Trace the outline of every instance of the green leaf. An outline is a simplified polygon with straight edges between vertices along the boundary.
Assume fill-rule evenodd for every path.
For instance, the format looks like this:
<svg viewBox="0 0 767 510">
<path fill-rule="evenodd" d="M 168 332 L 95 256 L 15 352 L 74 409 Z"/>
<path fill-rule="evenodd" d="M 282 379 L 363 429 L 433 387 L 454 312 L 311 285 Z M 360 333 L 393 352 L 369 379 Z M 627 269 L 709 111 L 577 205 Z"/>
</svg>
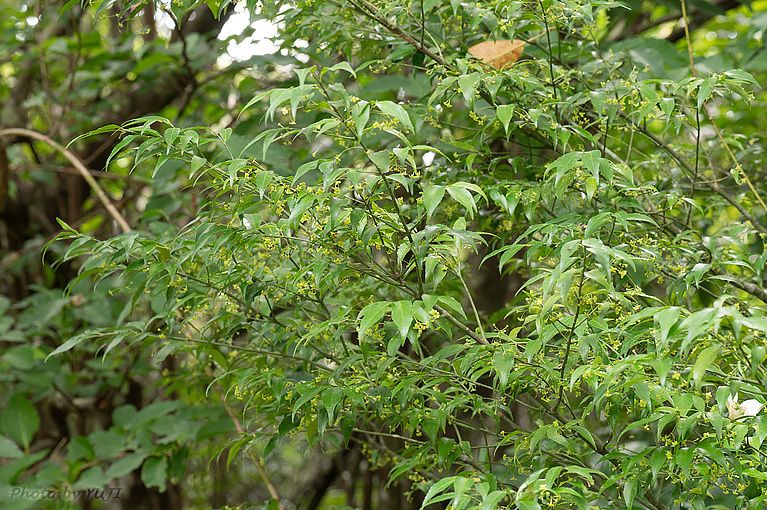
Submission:
<svg viewBox="0 0 767 510">
<path fill-rule="evenodd" d="M 512 345 L 508 344 L 503 344 L 498 346 L 493 356 L 493 367 L 498 375 L 500 384 L 503 389 L 508 383 L 509 375 L 514 365 L 514 349 Z"/>
<path fill-rule="evenodd" d="M 229 185 L 233 186 L 238 177 L 238 172 L 247 165 L 247 160 L 242 158 L 236 158 L 229 163 L 227 167 L 227 172 L 229 179 Z"/>
<path fill-rule="evenodd" d="M 423 502 L 421 506 L 422 509 L 426 507 L 436 496 L 441 494 L 446 488 L 452 485 L 456 477 L 454 476 L 449 476 L 441 479 L 432 485 L 427 492 Z M 452 491 L 450 495 L 452 498 Z"/>
<path fill-rule="evenodd" d="M 717 82 L 717 78 L 714 74 L 707 79 L 708 80 L 703 80 L 698 90 L 697 95 L 697 104 L 699 110 L 703 105 L 713 91 Z"/>
<path fill-rule="evenodd" d="M 67 460 L 71 463 L 80 460 L 91 461 L 95 459 L 95 452 L 93 446 L 88 439 L 88 438 L 80 436 L 73 439 L 68 445 Z"/>
<path fill-rule="evenodd" d="M 676 325 L 680 312 L 680 307 L 670 307 L 660 311 L 655 314 L 655 322 L 660 327 L 661 335 L 661 340 L 660 344 L 663 349 L 667 345 L 669 333 L 672 327 Z"/>
<path fill-rule="evenodd" d="M 435 6 L 440 4 L 440 0 L 421 0 L 422 5 L 423 7 L 423 11 L 426 13 L 430 12 Z"/>
<path fill-rule="evenodd" d="M 82 1 L 83 0 L 68 0 L 65 4 L 60 10 L 58 20 L 59 24 L 61 20 L 61 18 L 64 14 Z"/>
<path fill-rule="evenodd" d="M 747 82 L 755 86 L 760 89 L 762 88 L 756 79 L 749 73 L 741 69 L 730 69 L 732 70 L 725 71 L 724 74 L 727 77 L 738 81 Z"/>
<path fill-rule="evenodd" d="M 377 101 L 376 106 L 385 114 L 397 119 L 400 125 L 404 127 L 408 131 L 413 132 L 415 131 L 409 116 L 403 107 L 391 101 Z"/>
<path fill-rule="evenodd" d="M 762 362 L 767 354 L 767 348 L 763 345 L 753 345 L 751 348 L 751 354 L 750 358 L 751 366 L 752 373 L 757 374 L 759 366 L 761 366 Z"/>
<path fill-rule="evenodd" d="M 137 135 L 127 135 L 121 140 L 115 146 L 110 153 L 104 166 L 108 171 L 110 163 L 114 157 L 118 155 L 122 149 L 131 143 L 139 136 Z M 167 149 L 170 150 L 170 145 Z"/>
<path fill-rule="evenodd" d="M 335 420 L 337 408 L 344 396 L 342 388 L 338 387 L 332 387 L 323 391 L 321 399 L 324 407 L 327 412 L 329 424 L 333 424 Z"/>
<path fill-rule="evenodd" d="M 78 141 L 82 139 L 104 133 L 110 133 L 115 131 L 119 131 L 122 129 L 120 126 L 113 124 L 109 124 L 88 132 L 80 135 L 73 139 L 67 144 L 66 148 L 68 148 L 73 144 Z"/>
<path fill-rule="evenodd" d="M 497 507 L 499 502 L 507 496 L 506 492 L 497 490 L 490 493 L 483 499 L 482 503 L 481 510 L 493 510 Z"/>
<path fill-rule="evenodd" d="M 142 466 L 141 475 L 141 479 L 145 487 L 158 487 L 161 493 L 166 490 L 167 470 L 167 458 L 164 456 L 159 457 L 153 456 L 146 460 Z"/>
<path fill-rule="evenodd" d="M 378 323 L 389 310 L 391 305 L 388 301 L 380 301 L 365 306 L 360 312 L 357 319 L 360 323 L 359 330 L 360 338 L 367 337 L 368 331 L 372 331 L 373 326 Z"/>
<path fill-rule="evenodd" d="M 474 72 L 467 75 L 462 75 L 458 77 L 458 83 L 465 100 L 468 104 L 473 104 L 480 77 L 479 72 Z"/>
<path fill-rule="evenodd" d="M 321 392 L 324 388 L 324 386 L 317 386 L 306 389 L 296 401 L 293 407 L 292 418 L 295 422 L 295 417 L 297 413 L 302 407 L 305 404 L 311 400 Z"/>
<path fill-rule="evenodd" d="M 436 88 L 430 97 L 428 102 L 428 106 L 430 106 L 436 101 L 442 97 L 445 93 L 448 90 L 457 82 L 457 78 L 453 76 L 449 76 L 441 80 Z"/>
<path fill-rule="evenodd" d="M 658 475 L 663 467 L 668 461 L 666 454 L 666 449 L 663 447 L 656 448 L 651 457 L 650 463 L 652 475 L 653 483 L 657 482 Z"/>
<path fill-rule="evenodd" d="M 192 176 L 202 167 L 208 162 L 205 158 L 197 156 L 193 156 L 190 167 L 190 175 Z"/>
<path fill-rule="evenodd" d="M 158 52 L 153 52 L 142 58 L 137 64 L 132 71 L 136 74 L 139 74 L 148 69 L 158 64 L 169 62 L 174 62 L 174 58 L 167 54 Z"/>
<path fill-rule="evenodd" d="M 322 162 L 319 160 L 313 160 L 303 164 L 297 169 L 293 178 L 292 183 L 295 186 L 301 178 L 308 172 L 317 168 L 317 166 Z"/>
<path fill-rule="evenodd" d="M 471 193 L 464 187 L 453 184 L 446 187 L 447 191 L 451 196 L 454 199 L 464 206 L 468 212 L 470 218 L 473 218 L 474 213 L 477 209 L 474 199 Z"/>
<path fill-rule="evenodd" d="M 81 474 L 73 487 L 74 490 L 81 490 L 95 488 L 104 487 L 105 483 L 105 475 L 100 466 L 95 466 L 88 469 Z"/>
<path fill-rule="evenodd" d="M 264 91 L 258 94 L 247 102 L 245 106 L 241 109 L 240 114 L 258 102 L 262 101 L 265 98 L 272 94 L 276 89 L 269 89 L 271 90 Z"/>
<path fill-rule="evenodd" d="M 661 385 L 665 385 L 665 382 L 667 375 L 671 369 L 672 361 L 670 357 L 664 357 L 657 359 L 651 360 L 650 363 L 658 375 Z"/>
<path fill-rule="evenodd" d="M 660 103 L 661 109 L 664 112 L 667 123 L 670 118 L 672 114 L 675 107 L 675 99 L 671 97 L 665 98 L 660 99 Z"/>
<path fill-rule="evenodd" d="M 536 501 L 532 500 L 517 500 L 516 505 L 519 510 L 541 510 L 540 505 Z"/>
<path fill-rule="evenodd" d="M 394 302 L 391 305 L 391 313 L 393 322 L 397 326 L 399 333 L 402 337 L 407 337 L 413 318 L 412 305 L 410 301 L 403 300 Z"/>
<path fill-rule="evenodd" d="M 23 453 L 16 444 L 10 439 L 4 436 L 0 436 L 0 457 L 11 458 L 16 458 L 21 457 Z"/>
<path fill-rule="evenodd" d="M 130 473 L 139 467 L 147 456 L 147 452 L 143 451 L 138 451 L 129 454 L 123 458 L 116 461 L 108 468 L 105 474 L 105 479 L 106 481 L 122 477 Z"/>
<path fill-rule="evenodd" d="M 714 344 L 701 352 L 692 369 L 692 377 L 696 386 L 700 386 L 701 381 L 707 369 L 711 367 L 718 356 L 722 348 L 722 344 Z"/>
<path fill-rule="evenodd" d="M 677 464 L 682 470 L 686 476 L 690 476 L 690 464 L 691 464 L 695 454 L 695 447 L 686 447 L 678 450 L 675 455 L 675 459 Z"/>
<path fill-rule="evenodd" d="M 369 103 L 365 102 L 357 102 L 352 108 L 351 113 L 351 117 L 354 124 L 357 138 L 361 138 L 363 134 L 369 118 L 371 109 Z"/>
<path fill-rule="evenodd" d="M 380 171 L 380 172 L 384 174 L 388 172 L 391 163 L 390 152 L 383 150 L 381 151 L 375 152 L 368 154 L 368 157 Z"/>
<path fill-rule="evenodd" d="M 399 62 L 403 60 L 407 57 L 416 52 L 416 48 L 410 44 L 403 44 L 390 53 L 386 58 L 386 60 L 394 62 Z"/>
<path fill-rule="evenodd" d="M 293 207 L 287 221 L 290 226 L 296 229 L 298 228 L 297 226 L 301 221 L 304 213 L 314 205 L 316 201 L 316 197 L 312 195 L 305 195 Z"/>
<path fill-rule="evenodd" d="M 10 400 L 6 408 L 0 414 L 0 427 L 5 434 L 13 439 L 26 450 L 30 447 L 33 437 L 40 426 L 40 418 L 36 409 L 22 394 L 16 394 Z"/>
<path fill-rule="evenodd" d="M 439 205 L 443 198 L 445 193 L 445 186 L 430 184 L 423 191 L 423 202 L 427 209 L 427 221 L 430 220 L 434 212 Z"/>
<path fill-rule="evenodd" d="M 583 153 L 582 160 L 583 163 L 586 168 L 591 174 L 594 180 L 598 182 L 599 180 L 600 152 L 597 150 L 593 150 L 588 152 Z"/>
<path fill-rule="evenodd" d="M 257 172 L 255 180 L 256 187 L 259 191 L 260 196 L 262 199 L 266 191 L 270 183 L 274 180 L 275 174 L 271 171 L 262 170 Z"/>
<path fill-rule="evenodd" d="M 357 74 L 351 66 L 348 61 L 342 61 L 330 68 L 330 71 L 334 71 L 343 70 L 347 72 L 356 78 Z"/>
<path fill-rule="evenodd" d="M 630 478 L 624 483 L 623 492 L 624 499 L 626 503 L 627 508 L 631 508 L 635 497 L 637 492 L 637 486 L 639 481 L 638 477 L 635 476 Z"/>
<path fill-rule="evenodd" d="M 455 509 L 458 505 L 459 497 L 465 494 L 475 483 L 475 480 L 476 479 L 464 476 L 459 476 L 454 479 L 453 485 L 455 494 L 452 505 Z"/>
<path fill-rule="evenodd" d="M 505 105 L 500 105 L 496 108 L 496 112 L 497 116 L 504 128 L 506 134 L 508 134 L 511 120 L 513 116 L 514 110 L 514 105 L 509 104 Z"/>
<path fill-rule="evenodd" d="M 294 71 L 298 77 L 300 86 L 304 85 L 306 78 L 310 73 L 314 73 L 316 70 L 316 66 L 313 65 L 308 68 L 298 68 L 294 69 Z"/>
<path fill-rule="evenodd" d="M 459 314 L 464 320 L 468 320 L 466 315 L 462 306 L 458 301 L 458 300 L 451 296 L 439 296 L 438 301 Z"/>
</svg>

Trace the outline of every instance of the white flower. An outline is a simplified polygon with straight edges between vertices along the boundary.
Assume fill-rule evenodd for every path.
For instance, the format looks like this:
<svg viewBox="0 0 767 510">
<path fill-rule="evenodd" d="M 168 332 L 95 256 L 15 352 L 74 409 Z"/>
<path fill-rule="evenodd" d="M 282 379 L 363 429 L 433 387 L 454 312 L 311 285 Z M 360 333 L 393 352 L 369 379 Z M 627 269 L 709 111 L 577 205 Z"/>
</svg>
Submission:
<svg viewBox="0 0 767 510">
<path fill-rule="evenodd" d="M 729 419 L 734 420 L 742 416 L 753 416 L 757 415 L 764 405 L 755 399 L 750 399 L 740 403 L 738 401 L 738 394 L 728 396 L 726 404 L 729 414 Z"/>
</svg>

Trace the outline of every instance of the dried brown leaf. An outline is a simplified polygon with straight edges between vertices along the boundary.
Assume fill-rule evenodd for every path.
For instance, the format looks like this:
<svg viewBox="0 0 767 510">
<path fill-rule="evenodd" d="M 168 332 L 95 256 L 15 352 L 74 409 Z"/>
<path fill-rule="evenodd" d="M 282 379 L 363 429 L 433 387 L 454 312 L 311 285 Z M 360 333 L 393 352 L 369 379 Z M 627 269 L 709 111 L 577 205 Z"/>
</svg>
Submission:
<svg viewBox="0 0 767 510">
<path fill-rule="evenodd" d="M 524 49 L 525 41 L 516 39 L 510 40 L 486 41 L 475 45 L 469 48 L 469 53 L 494 68 L 500 70 L 512 64 L 518 60 Z"/>
</svg>

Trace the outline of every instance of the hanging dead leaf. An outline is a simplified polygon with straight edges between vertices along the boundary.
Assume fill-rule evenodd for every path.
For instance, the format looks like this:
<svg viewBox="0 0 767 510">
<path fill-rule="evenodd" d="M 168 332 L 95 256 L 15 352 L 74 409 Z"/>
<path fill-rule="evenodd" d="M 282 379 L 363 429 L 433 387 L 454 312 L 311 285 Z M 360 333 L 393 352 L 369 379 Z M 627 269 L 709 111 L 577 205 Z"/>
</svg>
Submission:
<svg viewBox="0 0 767 510">
<path fill-rule="evenodd" d="M 473 46 L 468 50 L 471 55 L 481 60 L 495 69 L 500 70 L 512 64 L 518 60 L 522 53 L 526 42 L 515 38 L 514 40 L 486 41 Z"/>
</svg>

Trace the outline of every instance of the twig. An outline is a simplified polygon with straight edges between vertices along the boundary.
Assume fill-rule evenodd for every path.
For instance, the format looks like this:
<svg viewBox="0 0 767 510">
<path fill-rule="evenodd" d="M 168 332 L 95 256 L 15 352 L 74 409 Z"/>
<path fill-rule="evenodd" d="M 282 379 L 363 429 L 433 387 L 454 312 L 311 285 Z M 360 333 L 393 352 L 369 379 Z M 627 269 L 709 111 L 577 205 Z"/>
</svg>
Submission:
<svg viewBox="0 0 767 510">
<path fill-rule="evenodd" d="M 557 401 L 552 408 L 557 411 L 559 406 L 563 398 L 564 386 L 564 377 L 571 348 L 573 338 L 574 338 L 581 310 L 581 303 L 585 278 L 586 250 L 582 245 L 583 255 L 581 260 L 580 277 L 576 300 L 576 309 L 572 324 L 568 335 L 560 371 L 560 378 Z"/>
<path fill-rule="evenodd" d="M 732 197 L 723 190 L 715 180 L 710 184 L 713 191 L 721 196 L 734 207 L 751 223 L 754 228 L 767 236 L 767 229 L 752 215 L 733 197 Z"/>
<path fill-rule="evenodd" d="M 475 304 L 470 291 L 462 275 L 460 256 L 457 260 L 457 267 L 455 273 L 461 282 L 473 311 L 477 324 L 480 333 L 479 337 L 485 338 L 485 334 L 484 330 L 482 326 L 482 322 Z"/>
<path fill-rule="evenodd" d="M 248 449 L 248 452 L 254 464 L 269 492 L 272 498 L 276 500 L 280 509 L 280 510 L 284 510 L 284 507 L 274 485 L 270 481 L 266 472 L 260 460 L 253 451 L 252 449 Z M 220 387 L 218 391 L 225 408 L 231 420 L 239 434 L 244 435 L 247 433 L 231 407 L 228 403 Z"/>
<path fill-rule="evenodd" d="M 691 178 L 695 175 L 694 168 L 687 163 L 682 157 L 652 133 L 645 128 L 635 123 L 626 113 L 619 111 L 617 115 L 631 123 L 631 126 L 640 132 L 654 144 L 665 152 L 680 165 L 681 169 Z M 709 183 L 712 190 L 723 198 L 736 208 L 747 220 L 751 222 L 754 228 L 767 235 L 767 227 L 761 225 L 757 219 L 752 215 L 733 197 L 720 187 L 716 181 Z"/>
<path fill-rule="evenodd" d="M 729 145 L 725 140 L 714 119 L 707 106 L 704 101 L 702 106 L 717 136 L 735 165 L 736 170 L 742 168 Z M 690 35 L 686 13 L 686 5 L 685 0 L 681 0 L 682 15 L 684 22 L 684 27 L 691 69 L 693 76 L 697 79 L 697 74 L 693 59 Z M 745 181 L 757 200 L 765 211 L 767 211 L 767 206 L 755 189 L 750 179 L 746 173 L 742 172 Z"/>
<path fill-rule="evenodd" d="M 455 69 L 445 59 L 431 51 L 397 26 L 391 23 L 383 17 L 378 15 L 376 7 L 365 0 L 351 0 L 351 3 L 363 14 L 377 22 L 393 33 L 406 41 L 437 63 L 450 69 Z"/>
<path fill-rule="evenodd" d="M 130 232 L 131 228 L 121 214 L 113 205 L 103 190 L 87 168 L 83 164 L 74 154 L 46 135 L 30 130 L 22 128 L 10 128 L 8 129 L 0 130 L 0 136 L 7 135 L 15 135 L 24 136 L 42 141 L 46 143 L 64 156 L 73 165 L 95 193 L 106 209 L 120 226 L 124 232 Z"/>
<path fill-rule="evenodd" d="M 480 343 L 485 345 L 489 345 L 489 342 L 484 338 L 476 333 L 448 312 L 443 308 L 438 305 L 435 305 L 434 309 L 444 316 L 452 323 L 467 334 L 473 339 Z"/>
</svg>

